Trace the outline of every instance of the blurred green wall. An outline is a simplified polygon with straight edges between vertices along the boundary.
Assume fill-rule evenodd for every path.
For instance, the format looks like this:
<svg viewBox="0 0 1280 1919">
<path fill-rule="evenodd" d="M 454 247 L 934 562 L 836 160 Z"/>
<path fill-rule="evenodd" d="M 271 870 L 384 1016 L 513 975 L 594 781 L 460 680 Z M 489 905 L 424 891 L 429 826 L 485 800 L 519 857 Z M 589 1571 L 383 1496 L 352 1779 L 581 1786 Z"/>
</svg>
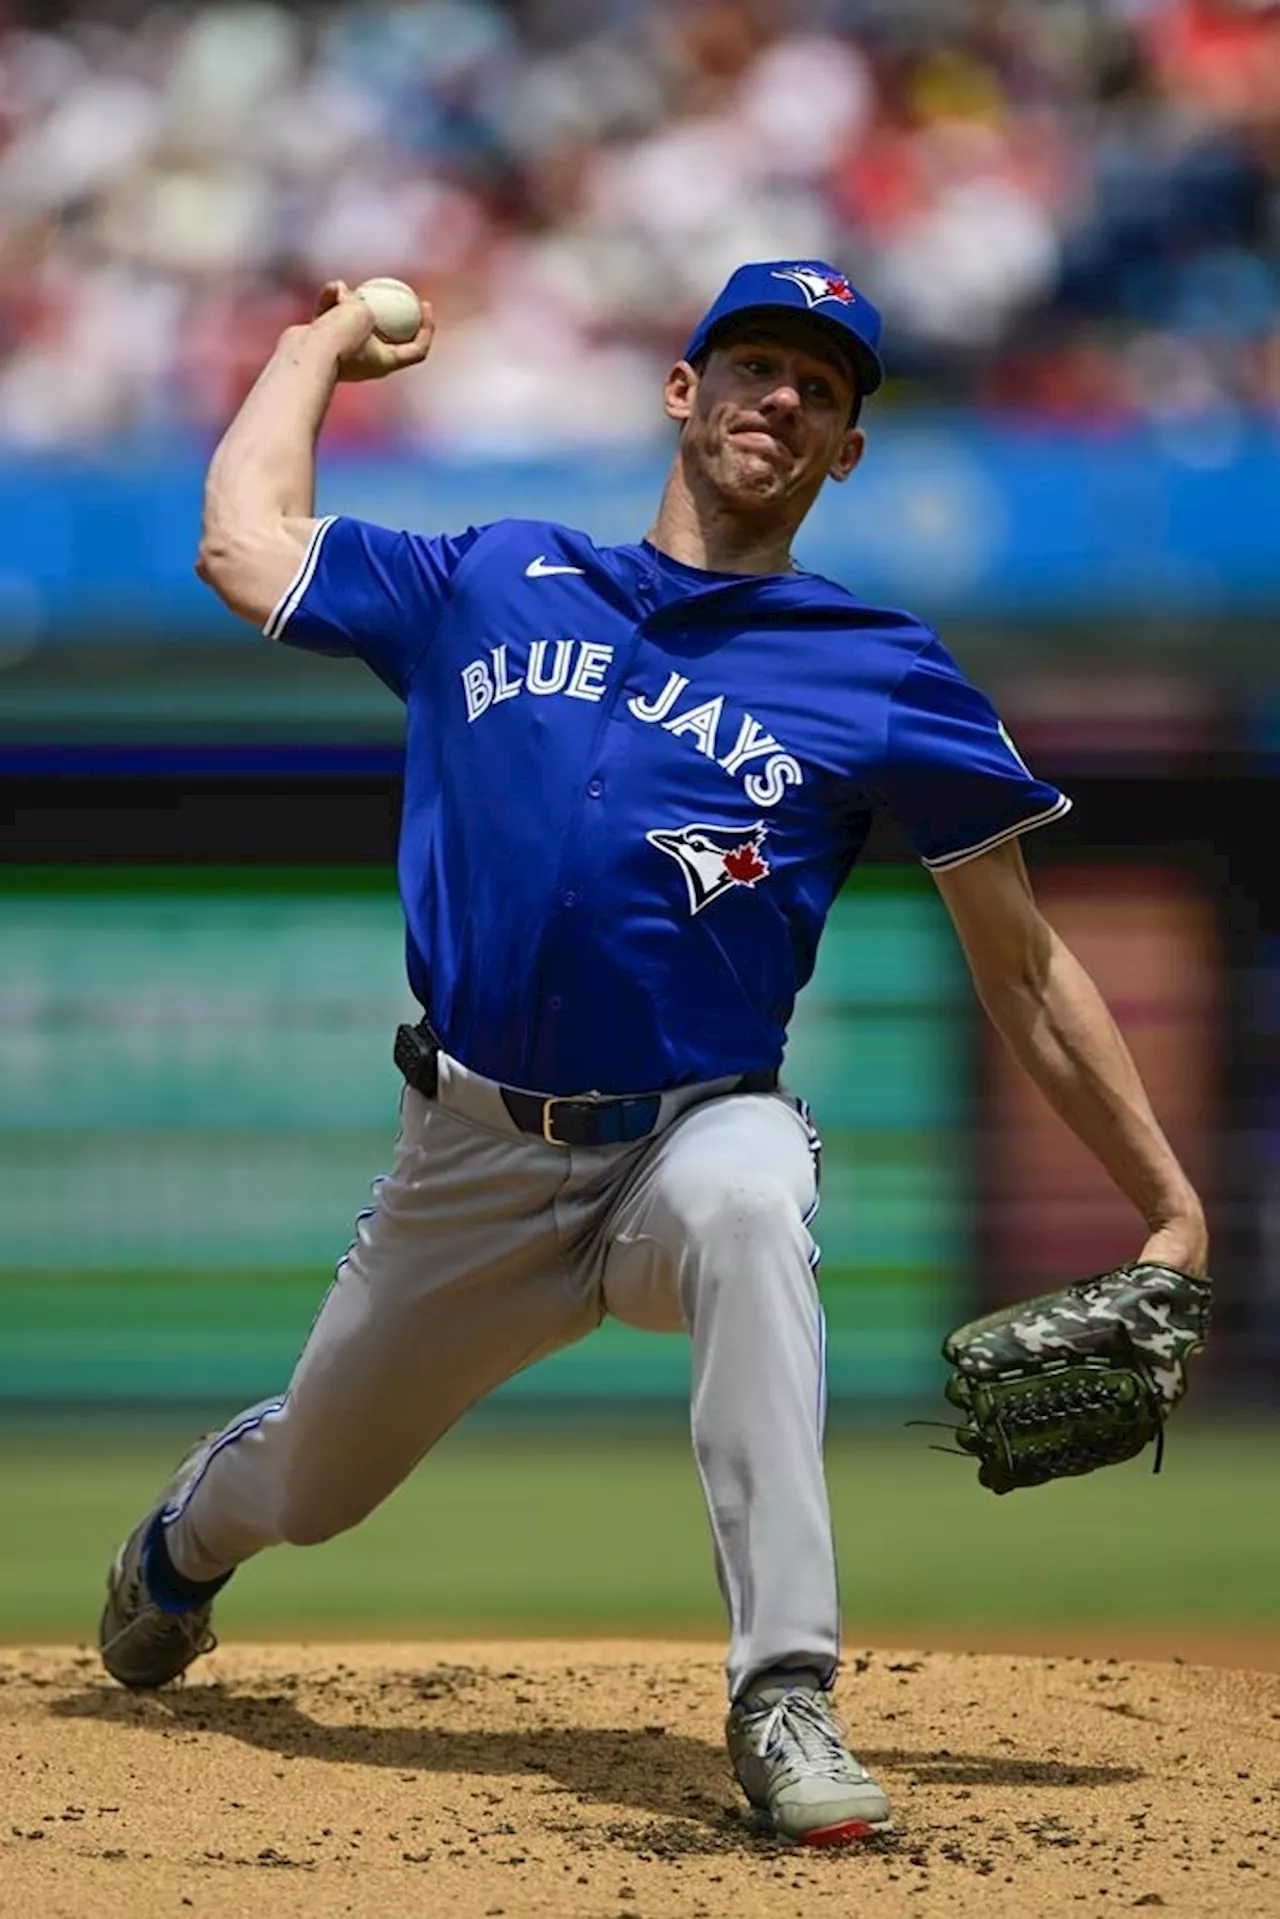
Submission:
<svg viewBox="0 0 1280 1919">
<path fill-rule="evenodd" d="M 0 1247 L 0 1405 L 244 1402 L 280 1388 L 371 1183 L 390 1157 L 400 1085 L 389 1054 L 395 1023 L 413 1012 L 403 980 L 401 920 L 388 873 L 366 869 L 64 868 L 10 870 L 0 908 L 0 1174 L 7 1223 Z M 964 1308 L 972 1205 L 967 1147 L 972 1104 L 962 960 L 935 890 L 917 869 L 869 867 L 838 904 L 793 1028 L 787 1076 L 811 1102 L 825 1141 L 820 1237 L 833 1393 L 882 1400 L 913 1396 L 935 1384 L 939 1336 Z M 666 1398 L 685 1391 L 687 1344 L 612 1325 L 510 1385 L 510 1397 Z"/>
</svg>

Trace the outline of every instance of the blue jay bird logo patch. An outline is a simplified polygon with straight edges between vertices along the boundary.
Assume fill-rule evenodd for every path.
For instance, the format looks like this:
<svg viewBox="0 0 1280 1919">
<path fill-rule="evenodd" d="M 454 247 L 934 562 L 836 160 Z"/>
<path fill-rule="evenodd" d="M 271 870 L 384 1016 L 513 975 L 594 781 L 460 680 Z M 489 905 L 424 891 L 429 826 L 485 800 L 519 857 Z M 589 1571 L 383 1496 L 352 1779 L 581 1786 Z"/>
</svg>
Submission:
<svg viewBox="0 0 1280 1919">
<path fill-rule="evenodd" d="M 651 831 L 645 835 L 648 842 L 677 861 L 684 873 L 692 916 L 738 885 L 752 888 L 772 871 L 760 850 L 769 829 L 759 820 L 747 828 L 729 828 L 697 823 L 679 829 Z"/>
</svg>

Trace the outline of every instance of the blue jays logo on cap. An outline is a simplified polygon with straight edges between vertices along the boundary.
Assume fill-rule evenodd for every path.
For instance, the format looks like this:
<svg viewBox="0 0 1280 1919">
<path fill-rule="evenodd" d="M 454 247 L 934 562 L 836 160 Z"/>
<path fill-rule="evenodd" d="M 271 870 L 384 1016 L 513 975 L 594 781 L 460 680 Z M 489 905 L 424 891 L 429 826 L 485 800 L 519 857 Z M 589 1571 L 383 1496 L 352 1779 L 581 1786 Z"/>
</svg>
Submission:
<svg viewBox="0 0 1280 1919">
<path fill-rule="evenodd" d="M 691 362 L 706 350 L 715 334 L 727 321 L 750 312 L 774 310 L 800 310 L 834 333 L 855 367 L 860 394 L 874 393 L 884 379 L 879 353 L 882 320 L 876 307 L 853 287 L 847 276 L 824 261 L 783 261 L 747 264 L 737 269 L 695 330 L 683 356 Z"/>
<path fill-rule="evenodd" d="M 824 268 L 802 265 L 772 270 L 772 278 L 791 281 L 799 287 L 809 307 L 813 308 L 830 299 L 845 305 L 851 304 L 857 296 L 846 277 Z"/>
</svg>

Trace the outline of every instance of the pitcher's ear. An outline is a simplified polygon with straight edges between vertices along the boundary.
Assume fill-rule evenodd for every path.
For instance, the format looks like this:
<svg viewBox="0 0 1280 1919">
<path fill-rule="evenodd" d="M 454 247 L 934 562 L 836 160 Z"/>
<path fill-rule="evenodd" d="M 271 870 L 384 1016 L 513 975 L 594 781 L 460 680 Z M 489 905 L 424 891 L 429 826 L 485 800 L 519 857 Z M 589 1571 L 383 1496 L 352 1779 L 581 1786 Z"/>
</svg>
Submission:
<svg viewBox="0 0 1280 1919">
<path fill-rule="evenodd" d="M 849 478 L 860 462 L 865 451 L 866 435 L 861 428 L 853 427 L 848 429 L 843 437 L 839 453 L 829 469 L 829 477 L 838 483 L 842 483 Z"/>
<path fill-rule="evenodd" d="M 682 360 L 675 363 L 667 376 L 664 388 L 664 406 L 668 418 L 677 422 L 684 422 L 691 416 L 699 382 L 698 371 L 688 362 Z"/>
</svg>

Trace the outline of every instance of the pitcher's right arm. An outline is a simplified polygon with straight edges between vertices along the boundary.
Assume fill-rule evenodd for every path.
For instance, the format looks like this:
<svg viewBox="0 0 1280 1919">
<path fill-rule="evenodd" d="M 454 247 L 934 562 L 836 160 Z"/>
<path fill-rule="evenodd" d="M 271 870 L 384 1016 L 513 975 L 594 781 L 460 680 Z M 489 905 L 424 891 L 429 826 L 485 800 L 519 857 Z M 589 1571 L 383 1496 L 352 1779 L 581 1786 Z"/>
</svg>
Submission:
<svg viewBox="0 0 1280 1919">
<path fill-rule="evenodd" d="M 206 478 L 203 523 L 195 571 L 232 610 L 261 627 L 290 587 L 314 532 L 315 448 L 337 382 L 382 377 L 425 360 L 435 328 L 430 308 L 426 306 L 416 339 L 400 346 L 376 337 L 372 310 L 339 280 L 323 288 L 313 322 L 288 328 L 214 453 Z"/>
</svg>

